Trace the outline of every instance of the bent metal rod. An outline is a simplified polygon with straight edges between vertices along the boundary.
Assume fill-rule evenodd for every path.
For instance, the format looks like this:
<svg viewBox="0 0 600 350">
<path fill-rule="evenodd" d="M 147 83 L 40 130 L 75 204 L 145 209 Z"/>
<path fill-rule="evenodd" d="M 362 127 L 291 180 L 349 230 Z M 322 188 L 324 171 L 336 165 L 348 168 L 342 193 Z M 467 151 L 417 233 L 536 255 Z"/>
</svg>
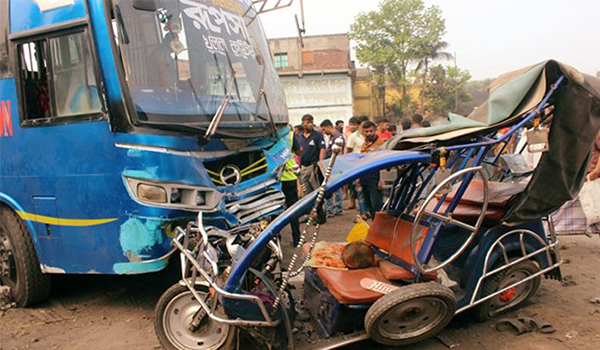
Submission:
<svg viewBox="0 0 600 350">
<path fill-rule="evenodd" d="M 287 271 L 281 283 L 276 300 L 274 302 L 272 311 L 275 312 L 281 300 L 281 297 L 287 287 L 290 278 L 299 274 L 304 266 L 304 262 L 297 271 L 293 271 L 299 256 L 302 250 L 302 247 L 305 242 L 308 229 L 316 221 L 318 208 L 323 202 L 326 188 L 330 178 L 333 167 L 338 156 L 342 152 L 343 142 L 339 137 L 332 147 L 333 154 L 327 168 L 314 205 L 309 215 L 309 218 L 303 231 L 300 237 L 298 245 L 294 254 L 290 261 Z M 306 262 L 310 257 L 318 236 L 320 225 L 316 223 L 315 227 L 315 231 L 312 236 Z"/>
</svg>

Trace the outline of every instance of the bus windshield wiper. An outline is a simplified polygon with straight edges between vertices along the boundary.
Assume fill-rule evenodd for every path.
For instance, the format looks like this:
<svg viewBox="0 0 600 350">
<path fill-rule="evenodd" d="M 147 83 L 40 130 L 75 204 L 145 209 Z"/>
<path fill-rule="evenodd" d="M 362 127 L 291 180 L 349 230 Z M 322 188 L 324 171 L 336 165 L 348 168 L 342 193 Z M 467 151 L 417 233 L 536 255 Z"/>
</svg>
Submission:
<svg viewBox="0 0 600 350">
<path fill-rule="evenodd" d="M 235 71 L 232 71 L 232 77 L 227 87 L 226 95 L 225 96 L 212 119 L 209 125 L 203 138 L 205 142 L 209 142 L 210 138 L 214 136 L 217 130 L 219 124 L 231 100 L 232 96 L 231 92 L 234 86 L 235 81 Z"/>
<path fill-rule="evenodd" d="M 257 98 L 255 115 L 260 118 L 259 114 L 258 114 L 261 102 L 264 98 L 267 112 L 272 129 L 273 135 L 275 137 L 277 137 L 277 130 L 272 114 L 268 101 L 264 88 L 266 68 L 266 64 L 263 63 L 263 67 L 261 75 L 261 82 L 258 93 L 258 98 Z"/>
</svg>

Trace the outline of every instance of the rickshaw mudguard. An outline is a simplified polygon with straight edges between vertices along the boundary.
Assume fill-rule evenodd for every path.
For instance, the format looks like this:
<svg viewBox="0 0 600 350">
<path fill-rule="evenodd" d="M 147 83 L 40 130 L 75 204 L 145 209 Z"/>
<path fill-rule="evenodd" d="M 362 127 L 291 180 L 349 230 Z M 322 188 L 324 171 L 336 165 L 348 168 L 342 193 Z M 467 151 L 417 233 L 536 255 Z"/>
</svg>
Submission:
<svg viewBox="0 0 600 350">
<path fill-rule="evenodd" d="M 466 260 L 461 272 L 460 285 L 464 292 L 463 296 L 458 301 L 457 306 L 459 309 L 469 304 L 473 294 L 475 292 L 479 278 L 482 276 L 486 256 L 488 252 L 497 239 L 507 232 L 518 230 L 529 230 L 536 234 L 548 245 L 548 240 L 546 236 L 544 227 L 541 219 L 513 227 L 506 227 L 500 226 L 489 229 L 483 233 L 478 245 L 471 250 Z M 517 235 L 513 235 L 505 238 L 502 242 L 507 252 L 508 258 L 518 257 L 522 257 L 521 246 Z M 523 242 L 527 252 L 531 253 L 543 247 L 538 241 L 530 237 L 525 237 Z M 491 271 L 499 260 L 503 258 L 499 249 L 494 249 L 488 262 L 487 271 Z M 539 264 L 541 269 L 549 267 L 548 261 L 544 252 L 531 257 Z M 476 298 L 481 298 L 481 288 Z"/>
<path fill-rule="evenodd" d="M 412 163 L 428 163 L 432 160 L 430 153 L 409 151 L 380 151 L 375 153 L 365 154 L 347 154 L 338 158 L 332 172 L 332 176 L 325 191 L 325 197 L 331 196 L 337 189 L 371 172 L 383 170 L 392 167 Z M 240 293 L 242 283 L 248 270 L 258 255 L 279 232 L 289 224 L 292 219 L 299 217 L 310 210 L 317 196 L 318 191 L 314 191 L 304 197 L 272 221 L 259 237 L 248 247 L 244 256 L 233 265 L 225 286 L 226 291 L 232 293 Z M 230 318 L 243 317 L 238 315 L 239 305 L 231 305 L 232 300 L 224 298 L 223 304 Z"/>
</svg>

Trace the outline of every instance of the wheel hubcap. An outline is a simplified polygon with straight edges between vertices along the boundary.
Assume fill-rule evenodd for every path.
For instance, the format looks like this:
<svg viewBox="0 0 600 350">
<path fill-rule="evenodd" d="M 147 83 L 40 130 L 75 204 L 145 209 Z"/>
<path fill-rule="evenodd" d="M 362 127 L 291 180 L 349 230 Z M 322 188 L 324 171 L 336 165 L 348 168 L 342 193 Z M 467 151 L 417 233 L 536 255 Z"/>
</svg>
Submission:
<svg viewBox="0 0 600 350">
<path fill-rule="evenodd" d="M 165 333 L 171 343 L 178 348 L 183 349 L 214 350 L 218 349 L 227 339 L 230 329 L 229 325 L 218 323 L 209 318 L 204 312 L 199 313 L 201 306 L 190 291 L 179 294 L 173 298 L 166 307 L 163 322 Z M 195 316 L 203 317 L 199 322 L 194 322 Z M 205 293 L 199 293 L 204 297 Z"/>
<path fill-rule="evenodd" d="M 407 301 L 396 306 L 383 315 L 378 327 L 380 334 L 387 338 L 396 340 L 413 338 L 418 337 L 430 331 L 438 326 L 444 319 L 448 311 L 448 307 L 445 302 L 437 298 L 431 297 L 426 297 Z"/>
<path fill-rule="evenodd" d="M 500 294 L 500 296 L 499 300 L 504 303 L 508 303 L 509 302 L 515 297 L 516 293 L 516 288 L 511 288 Z"/>
<path fill-rule="evenodd" d="M 11 285 L 15 285 L 17 277 L 16 270 L 16 265 L 14 257 L 13 249 L 10 241 L 8 237 L 4 231 L 0 228 L 0 278 L 4 284 Z"/>
<path fill-rule="evenodd" d="M 533 287 L 533 281 L 528 281 L 507 290 L 492 299 L 490 312 L 491 316 L 495 315 L 523 301 L 530 293 Z M 502 280 L 498 289 L 502 289 L 508 286 L 518 282 L 530 276 L 529 272 L 525 270 L 516 270 Z"/>
</svg>

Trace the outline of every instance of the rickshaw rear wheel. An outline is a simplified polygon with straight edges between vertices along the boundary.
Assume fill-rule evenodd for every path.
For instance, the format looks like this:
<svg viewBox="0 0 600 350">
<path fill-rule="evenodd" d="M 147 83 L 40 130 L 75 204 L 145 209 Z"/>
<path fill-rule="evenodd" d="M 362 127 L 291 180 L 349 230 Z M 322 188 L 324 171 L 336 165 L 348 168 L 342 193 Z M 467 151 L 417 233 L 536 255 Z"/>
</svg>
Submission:
<svg viewBox="0 0 600 350">
<path fill-rule="evenodd" d="M 456 308 L 456 296 L 449 288 L 435 282 L 407 285 L 380 298 L 369 309 L 365 318 L 365 328 L 369 338 L 383 345 L 400 346 L 415 343 L 435 335 L 447 326 L 454 316 Z"/>
<path fill-rule="evenodd" d="M 498 315 L 518 307 L 536 293 L 541 283 L 541 275 L 522 284 L 510 289 L 487 301 L 480 304 L 473 309 L 473 316 L 479 321 L 484 322 L 493 318 Z M 486 296 L 491 294 L 512 284 L 530 276 L 540 271 L 539 265 L 530 260 L 525 260 L 500 273 L 494 275 L 485 280 L 482 289 L 482 296 Z M 498 268 L 499 266 L 493 267 Z"/>
<path fill-rule="evenodd" d="M 0 280 L 2 284 L 11 288 L 11 294 L 13 299 L 19 307 L 27 307 L 45 301 L 49 296 L 51 289 L 51 281 L 50 276 L 42 273 L 40 265 L 30 233 L 23 222 L 14 211 L 4 206 L 0 205 Z"/>
<path fill-rule="evenodd" d="M 155 316 L 154 327 L 159 341 L 164 348 L 170 350 L 227 350 L 234 349 L 238 332 L 236 327 L 214 321 L 206 313 L 202 318 L 198 327 L 194 330 L 189 328 L 196 315 L 202 307 L 187 287 L 180 284 L 175 284 L 164 293 L 159 300 L 155 309 Z M 207 297 L 207 288 L 197 285 L 197 290 L 202 297 Z"/>
</svg>

